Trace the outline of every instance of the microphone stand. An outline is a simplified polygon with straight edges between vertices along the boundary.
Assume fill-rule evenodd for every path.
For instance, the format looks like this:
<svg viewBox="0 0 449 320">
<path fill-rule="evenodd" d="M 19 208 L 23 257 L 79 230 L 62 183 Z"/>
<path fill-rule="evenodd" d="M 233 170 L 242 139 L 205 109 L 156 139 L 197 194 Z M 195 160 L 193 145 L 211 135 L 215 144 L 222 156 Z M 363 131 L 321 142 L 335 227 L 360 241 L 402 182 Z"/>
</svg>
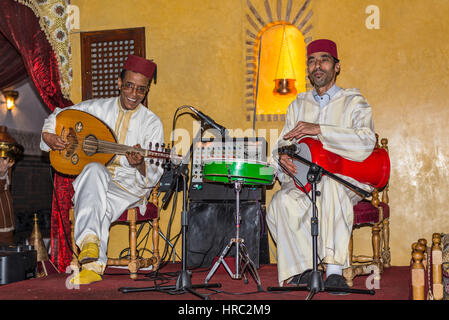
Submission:
<svg viewBox="0 0 449 320">
<path fill-rule="evenodd" d="M 320 193 L 317 189 L 317 184 L 321 179 L 322 175 L 324 174 L 353 190 L 360 193 L 366 197 L 371 195 L 370 193 L 354 185 L 326 170 L 322 167 L 302 157 L 291 151 L 284 153 L 304 163 L 310 167 L 307 176 L 307 180 L 311 185 L 312 201 L 313 211 L 311 221 L 312 251 L 313 265 L 310 278 L 308 283 L 302 285 L 283 287 L 268 287 L 266 291 L 309 291 L 309 293 L 305 300 L 311 300 L 314 295 L 319 292 L 338 292 L 364 294 L 374 295 L 376 291 L 372 290 L 333 287 L 325 286 L 322 276 L 322 272 L 318 270 L 318 218 L 316 202 L 316 197 L 320 195 Z M 297 178 L 278 160 L 281 167 L 300 185 L 302 185 Z"/>
<path fill-rule="evenodd" d="M 128 287 L 120 287 L 118 290 L 124 293 L 135 292 L 157 291 L 160 292 L 168 292 L 172 291 L 184 293 L 188 292 L 195 295 L 204 300 L 209 300 L 209 296 L 198 293 L 193 289 L 206 288 L 220 288 L 222 284 L 216 283 L 207 284 L 207 283 L 192 285 L 191 278 L 191 271 L 187 270 L 187 255 L 186 244 L 188 224 L 187 209 L 187 190 L 188 168 L 188 164 L 190 160 L 190 155 L 195 143 L 202 135 L 204 124 L 201 120 L 201 126 L 192 142 L 189 150 L 181 162 L 175 170 L 173 176 L 174 181 L 177 181 L 181 175 L 183 182 L 183 204 L 181 217 L 182 237 L 182 268 L 179 274 L 175 285 L 134 288 Z"/>
</svg>

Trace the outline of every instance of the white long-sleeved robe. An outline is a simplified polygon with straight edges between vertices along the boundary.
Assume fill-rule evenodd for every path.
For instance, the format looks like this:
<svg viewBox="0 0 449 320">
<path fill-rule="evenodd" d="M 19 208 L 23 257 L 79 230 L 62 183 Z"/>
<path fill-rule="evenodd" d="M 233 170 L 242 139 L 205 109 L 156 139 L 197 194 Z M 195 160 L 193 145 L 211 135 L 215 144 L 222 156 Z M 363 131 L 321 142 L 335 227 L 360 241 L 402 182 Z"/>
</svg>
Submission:
<svg viewBox="0 0 449 320">
<path fill-rule="evenodd" d="M 288 108 L 285 124 L 277 144 L 274 149 L 292 143 L 281 138 L 288 132 L 294 128 L 298 121 L 302 121 L 320 124 L 321 134 L 316 137 L 321 141 L 325 149 L 352 161 L 362 161 L 370 155 L 375 145 L 375 135 L 371 108 L 358 89 L 342 89 L 337 92 L 325 107 L 321 108 L 315 100 L 311 91 L 299 94 Z M 275 193 L 269 205 L 267 213 L 267 222 L 269 229 L 277 248 L 278 280 L 281 286 L 286 280 L 293 276 L 311 268 L 313 264 L 311 227 L 312 203 L 301 190 L 296 187 L 292 178 L 282 172 L 277 162 L 278 156 L 274 150 L 272 161 L 272 165 L 277 168 L 278 178 L 281 183 L 281 189 Z M 359 196 L 342 184 L 324 175 L 316 188 L 322 193 L 317 199 L 319 225 L 318 244 L 318 255 L 326 263 L 341 265 L 345 267 L 349 266 L 348 246 L 353 224 L 353 205 L 360 200 Z M 340 176 L 351 183 L 366 190 L 371 190 L 369 186 L 360 183 L 351 178 Z"/>
<path fill-rule="evenodd" d="M 97 163 L 89 163 L 73 182 L 74 190 L 75 227 L 74 234 L 77 245 L 81 246 L 81 242 L 87 238 L 99 240 L 100 250 L 100 256 L 98 262 L 101 268 L 96 270 L 102 272 L 107 261 L 107 247 L 110 224 L 118 219 L 125 209 L 132 207 L 139 206 L 141 214 L 145 213 L 147 200 L 153 187 L 157 184 L 163 172 L 163 168 L 150 163 L 150 159 L 145 158 L 146 170 L 146 176 L 142 175 L 136 168 L 130 166 L 125 156 L 116 156 L 113 162 L 106 167 Z M 141 104 L 135 110 L 126 110 L 121 107 L 119 97 L 89 100 L 64 109 L 56 108 L 52 114 L 45 120 L 42 131 L 46 132 L 55 133 L 56 117 L 59 112 L 68 109 L 73 109 L 87 112 L 105 122 L 115 133 L 119 143 L 131 146 L 139 144 L 144 148 L 148 148 L 151 141 L 153 147 L 157 142 L 160 146 L 164 141 L 162 122 L 153 112 Z M 44 151 L 49 151 L 49 148 L 42 139 L 40 147 Z"/>
</svg>

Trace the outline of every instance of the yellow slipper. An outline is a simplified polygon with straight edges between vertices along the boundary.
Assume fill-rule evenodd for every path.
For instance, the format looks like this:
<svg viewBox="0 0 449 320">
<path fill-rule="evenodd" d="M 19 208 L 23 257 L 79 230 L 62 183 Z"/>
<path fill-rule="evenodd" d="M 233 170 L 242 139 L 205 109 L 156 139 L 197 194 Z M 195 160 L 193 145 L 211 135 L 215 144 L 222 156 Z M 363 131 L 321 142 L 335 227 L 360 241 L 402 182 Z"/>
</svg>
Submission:
<svg viewBox="0 0 449 320">
<path fill-rule="evenodd" d="M 98 259 L 99 255 L 99 247 L 96 243 L 92 242 L 85 242 L 87 243 L 83 244 L 82 249 L 79 255 L 78 256 L 78 260 L 80 264 L 83 264 L 95 261 Z"/>
<path fill-rule="evenodd" d="M 94 282 L 100 281 L 103 279 L 100 275 L 93 271 L 88 269 L 84 269 L 79 272 L 80 273 L 75 274 L 73 278 L 70 281 L 71 283 L 76 285 L 85 284 L 90 284 Z"/>
</svg>

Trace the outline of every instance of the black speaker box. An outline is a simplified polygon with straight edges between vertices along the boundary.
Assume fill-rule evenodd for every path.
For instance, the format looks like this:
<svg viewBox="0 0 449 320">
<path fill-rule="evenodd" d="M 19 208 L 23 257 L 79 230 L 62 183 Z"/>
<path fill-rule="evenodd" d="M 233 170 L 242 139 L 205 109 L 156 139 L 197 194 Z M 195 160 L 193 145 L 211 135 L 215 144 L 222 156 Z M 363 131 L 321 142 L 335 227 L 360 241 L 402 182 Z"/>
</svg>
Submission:
<svg viewBox="0 0 449 320">
<path fill-rule="evenodd" d="M 37 257 L 37 252 L 33 246 L 25 245 L 21 245 L 17 246 L 0 246 L 0 285 L 1 285 L 36 277 Z"/>
<path fill-rule="evenodd" d="M 225 248 L 236 235 L 235 206 L 235 202 L 200 202 L 190 201 L 187 216 L 188 225 L 186 238 L 187 256 L 186 263 L 189 268 L 206 267 L 211 267 L 214 258 L 220 256 Z M 265 227 L 265 213 L 264 206 L 257 201 L 246 201 L 240 203 L 240 238 L 243 238 L 249 257 L 258 269 L 260 263 L 264 264 L 269 263 L 268 244 L 268 238 L 267 231 Z M 235 248 L 236 244 L 233 244 L 231 249 L 226 256 L 235 256 Z"/>
</svg>

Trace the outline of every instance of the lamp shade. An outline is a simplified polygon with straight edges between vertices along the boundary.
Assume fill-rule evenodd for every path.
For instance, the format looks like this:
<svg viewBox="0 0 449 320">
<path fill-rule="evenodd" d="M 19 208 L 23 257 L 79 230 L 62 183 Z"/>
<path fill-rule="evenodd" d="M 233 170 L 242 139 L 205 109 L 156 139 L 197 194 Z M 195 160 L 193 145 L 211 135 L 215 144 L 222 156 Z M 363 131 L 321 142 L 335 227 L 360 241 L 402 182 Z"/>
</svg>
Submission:
<svg viewBox="0 0 449 320">
<path fill-rule="evenodd" d="M 8 91 L 4 91 L 3 93 L 6 99 L 6 106 L 8 110 L 12 110 L 15 106 L 15 100 L 16 100 L 18 96 L 18 92 L 14 90 L 6 90 Z"/>
</svg>

